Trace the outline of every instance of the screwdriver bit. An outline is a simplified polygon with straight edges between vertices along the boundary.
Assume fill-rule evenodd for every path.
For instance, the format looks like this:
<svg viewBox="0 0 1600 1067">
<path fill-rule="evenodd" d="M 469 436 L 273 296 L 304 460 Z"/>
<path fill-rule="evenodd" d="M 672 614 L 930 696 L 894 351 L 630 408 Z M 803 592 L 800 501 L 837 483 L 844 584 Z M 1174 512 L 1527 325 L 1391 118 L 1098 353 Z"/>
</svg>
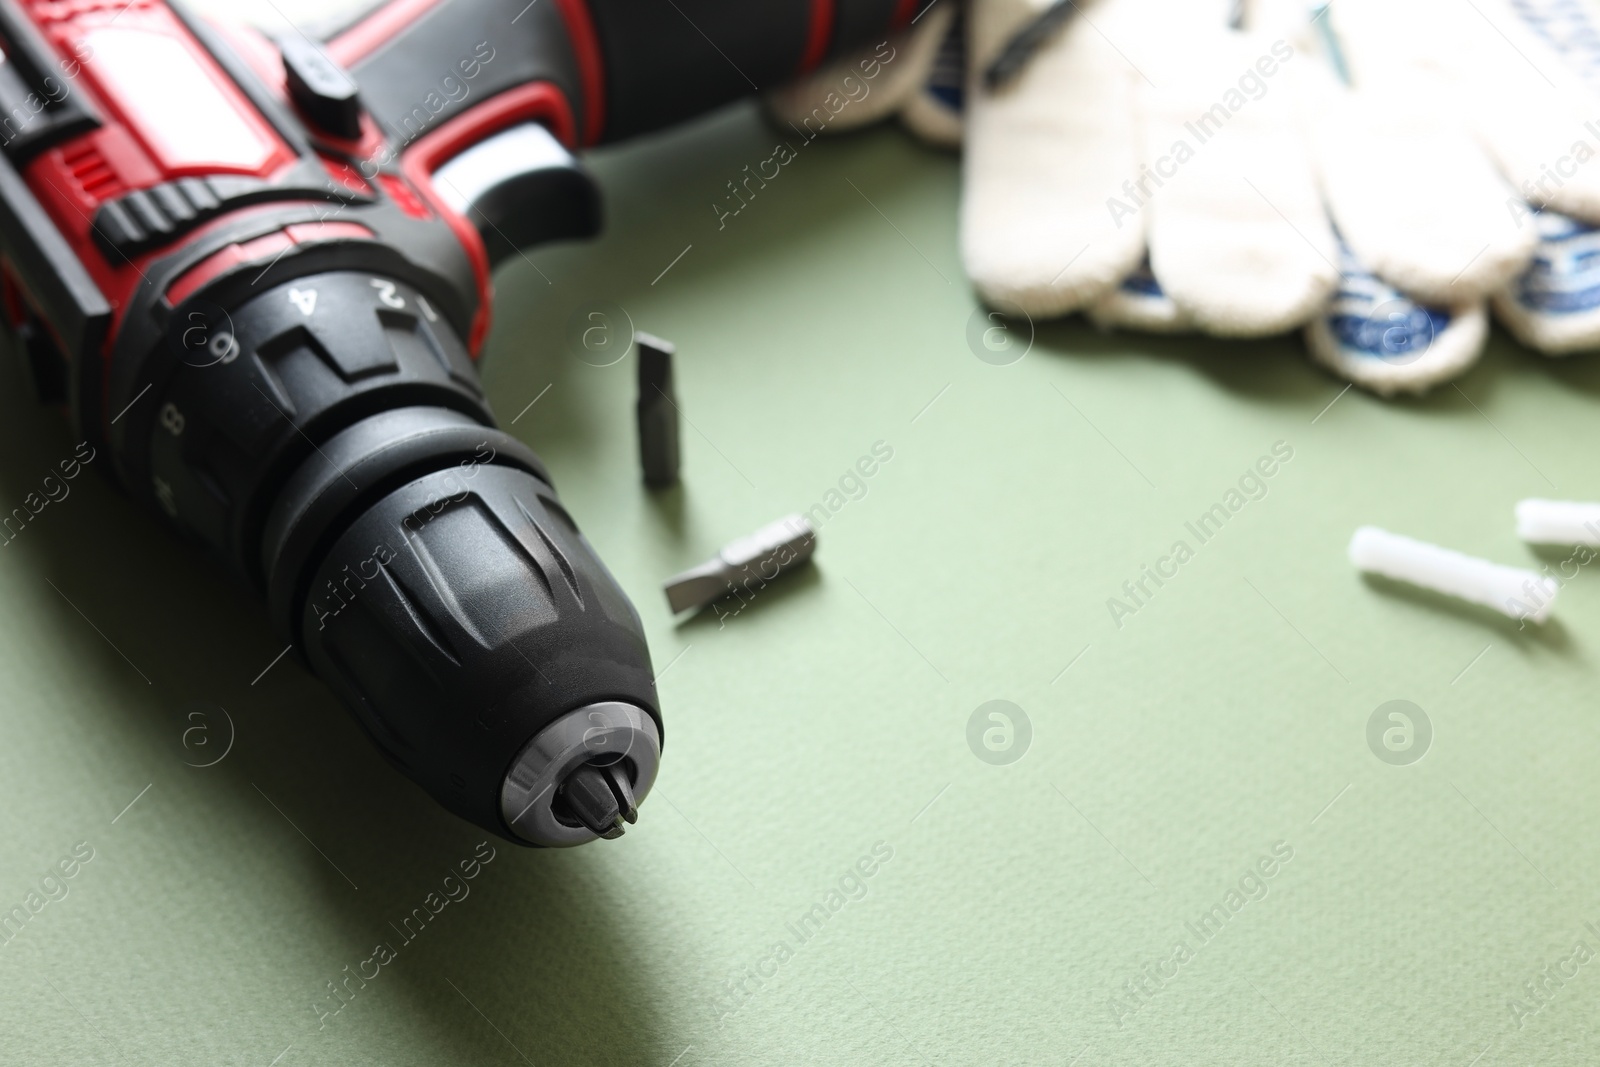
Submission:
<svg viewBox="0 0 1600 1067">
<path fill-rule="evenodd" d="M 724 546 L 714 559 L 670 578 L 663 586 L 674 613 L 696 609 L 744 589 L 752 593 L 780 574 L 809 560 L 815 551 L 816 533 L 810 522 L 801 514 L 790 514 Z"/>
<path fill-rule="evenodd" d="M 633 335 L 639 354 L 637 417 L 640 455 L 646 485 L 652 488 L 666 488 L 678 483 L 680 461 L 679 416 L 673 381 L 673 357 L 676 349 L 672 343 L 641 331 Z"/>
</svg>

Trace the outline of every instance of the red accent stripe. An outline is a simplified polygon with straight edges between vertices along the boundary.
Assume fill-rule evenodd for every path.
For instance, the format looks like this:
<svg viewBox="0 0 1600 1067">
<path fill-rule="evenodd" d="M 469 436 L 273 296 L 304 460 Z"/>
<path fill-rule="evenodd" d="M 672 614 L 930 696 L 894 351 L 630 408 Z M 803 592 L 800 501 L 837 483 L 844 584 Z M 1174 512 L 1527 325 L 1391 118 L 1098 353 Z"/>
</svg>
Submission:
<svg viewBox="0 0 1600 1067">
<path fill-rule="evenodd" d="M 891 22 L 891 29 L 901 29 L 908 25 L 917 12 L 922 0 L 898 0 Z"/>
<path fill-rule="evenodd" d="M 342 33 L 327 44 L 327 53 L 339 64 L 349 68 L 404 30 L 438 4 L 441 0 L 389 0 L 391 1 Z"/>
<path fill-rule="evenodd" d="M 604 86 L 604 63 L 597 32 L 586 0 L 555 0 L 566 27 L 579 73 L 580 84 L 583 97 L 581 109 L 583 117 L 582 144 L 591 145 L 599 142 L 604 132 L 606 104 Z"/>
<path fill-rule="evenodd" d="M 835 0 L 812 0 L 810 24 L 805 49 L 795 76 L 803 75 L 819 66 L 827 54 L 833 29 L 835 14 Z"/>
<path fill-rule="evenodd" d="M 564 145 L 574 144 L 574 120 L 569 102 L 558 87 L 548 82 L 532 82 L 500 93 L 446 122 L 412 144 L 400 157 L 401 171 L 453 231 L 469 257 L 481 299 L 467 339 L 469 352 L 476 356 L 487 336 L 492 290 L 487 254 L 476 226 L 445 204 L 433 185 L 432 176 L 438 167 L 469 147 L 510 126 L 527 121 L 543 122 Z"/>
</svg>

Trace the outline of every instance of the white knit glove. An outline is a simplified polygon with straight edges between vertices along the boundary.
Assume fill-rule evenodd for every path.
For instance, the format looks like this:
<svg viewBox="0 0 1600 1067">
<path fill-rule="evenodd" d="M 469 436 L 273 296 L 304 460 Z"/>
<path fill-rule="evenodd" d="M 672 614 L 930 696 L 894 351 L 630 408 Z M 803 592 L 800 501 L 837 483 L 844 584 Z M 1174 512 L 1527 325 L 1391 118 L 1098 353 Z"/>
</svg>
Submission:
<svg viewBox="0 0 1600 1067">
<path fill-rule="evenodd" d="M 1079 23 L 1049 45 L 1052 59 L 1090 46 L 1089 31 L 1116 48 L 1136 77 L 1135 122 L 1145 132 L 1137 178 L 1107 205 L 1126 223 L 1130 204 L 1146 222 L 1150 263 L 1113 291 L 1081 304 L 1101 323 L 1237 335 L 1274 332 L 1314 317 L 1307 343 L 1320 362 L 1377 392 L 1419 391 L 1459 373 L 1478 356 L 1485 333 L 1484 301 L 1525 270 L 1536 244 L 1533 214 L 1522 202 L 1597 218 L 1600 167 L 1538 186 L 1541 165 L 1569 154 L 1578 139 L 1600 142 L 1582 123 L 1600 115 L 1600 103 L 1510 7 L 1493 0 L 1339 0 L 1315 21 L 1299 2 L 1254 5 L 1248 34 L 1226 31 L 1222 4 L 1188 4 L 1188 19 L 1164 12 L 1168 0 L 1105 0 L 1083 5 Z M 968 229 L 969 266 L 986 297 L 1008 282 L 1026 294 L 1033 280 L 1020 268 L 1001 281 L 982 249 L 996 238 Z M 1100 278 L 1075 266 L 1054 283 L 1068 292 L 1092 291 Z M 1294 298 L 1335 277 L 1340 285 L 1332 306 Z M 1081 169 L 1059 183 L 1057 196 L 1087 205 Z M 976 143 L 986 107 L 973 99 L 969 137 Z M 987 102 L 990 110 L 1025 106 L 998 93 Z M 968 175 L 976 179 L 993 164 L 969 158 Z M 1537 344 L 1551 333 L 1524 329 L 1522 335 Z M 1318 199 L 1348 247 L 1336 243 Z M 1012 93 L 1044 92 L 1019 79 Z M 996 0 L 978 0 L 978 22 Z M 1350 85 L 1336 73 L 1341 60 L 1348 67 Z M 985 41 L 973 36 L 980 68 Z M 1317 47 L 1326 32 L 1340 47 Z"/>
<path fill-rule="evenodd" d="M 1085 0 L 1063 28 L 1038 48 L 1012 83 L 994 91 L 981 86 L 981 73 L 1016 33 L 1049 6 L 1048 0 L 973 0 L 966 10 L 966 84 L 951 76 L 956 41 L 901 49 L 926 87 L 911 94 L 874 89 L 877 98 L 851 116 L 850 126 L 896 109 L 914 130 L 950 142 L 963 97 L 966 103 L 962 247 L 968 274 L 983 300 L 997 308 L 1038 318 L 1091 309 L 1105 320 L 1151 328 L 1201 328 L 1236 337 L 1280 332 L 1305 321 L 1327 301 L 1336 280 L 1336 246 L 1295 132 L 1289 92 L 1282 89 L 1174 163 L 1163 155 L 1201 111 L 1191 101 L 1223 92 L 1253 60 L 1254 40 L 1227 29 L 1228 0 Z M 848 59 L 768 100 L 782 123 L 812 114 L 854 62 Z M 1145 262 L 1147 248 L 1167 296 L 1147 301 L 1117 287 Z M 926 38 L 954 20 L 956 0 L 936 0 L 913 32 Z M 1272 240 L 1287 215 L 1313 243 Z M 1178 167 L 1166 179 L 1151 167 Z"/>
<path fill-rule="evenodd" d="M 1600 126 L 1586 127 L 1600 116 L 1600 101 L 1578 72 L 1535 26 L 1554 11 L 1595 31 L 1589 0 L 1397 0 L 1337 0 L 1314 26 L 1325 41 L 1323 73 L 1344 60 L 1349 86 L 1327 77 L 1306 79 L 1303 106 L 1331 213 L 1348 244 L 1344 280 L 1337 302 L 1306 333 L 1311 355 L 1337 373 L 1381 393 L 1421 390 L 1459 374 L 1478 357 L 1486 331 L 1486 298 L 1492 297 L 1501 317 L 1527 344 L 1553 353 L 1600 345 L 1600 317 L 1569 307 L 1540 305 L 1537 262 L 1550 260 L 1540 229 L 1574 230 L 1565 213 L 1600 219 L 1600 167 L 1543 177 L 1584 140 L 1580 156 L 1600 152 Z M 1293 0 L 1270 0 L 1280 17 Z"/>
<path fill-rule="evenodd" d="M 1166 299 L 1160 300 L 1147 279 L 1100 296 L 1087 307 L 1101 323 L 1163 329 L 1193 328 L 1221 336 L 1260 336 L 1281 333 L 1308 320 L 1327 303 L 1337 281 L 1337 245 L 1319 195 L 1311 158 L 1299 133 L 1292 82 L 1296 53 L 1288 39 L 1230 29 L 1228 0 L 1109 0 L 1103 23 L 1155 27 L 1144 32 L 1134 65 L 1133 125 L 1142 132 L 1137 173 L 1108 198 L 1101 190 L 1101 210 L 1122 229 L 1142 229 L 1148 246 L 1149 270 Z"/>
<path fill-rule="evenodd" d="M 1048 5 L 1046 0 L 971 0 L 966 85 L 952 85 L 949 39 L 925 88 L 900 106 L 908 125 L 948 141 L 964 95 L 967 109 L 962 241 L 968 272 L 982 299 L 997 308 L 1043 318 L 1082 309 L 1102 324 L 1244 337 L 1279 332 L 1309 321 L 1308 347 L 1330 369 L 1381 393 L 1423 390 L 1470 367 L 1484 344 L 1487 298 L 1521 340 L 1550 352 L 1600 346 L 1600 269 L 1589 269 L 1600 234 L 1572 217 L 1600 220 L 1600 164 L 1584 169 L 1600 148 L 1600 100 L 1583 82 L 1600 74 L 1600 24 L 1592 0 L 1341 0 L 1315 18 L 1302 0 L 1253 0 L 1242 32 L 1231 28 L 1228 0 L 1079 0 L 1073 18 L 1043 44 L 1011 85 L 985 89 L 980 74 L 1014 34 Z"/>
<path fill-rule="evenodd" d="M 1553 356 L 1600 348 L 1600 237 L 1593 203 L 1569 202 L 1567 191 L 1591 194 L 1600 172 L 1600 112 L 1584 115 L 1583 128 L 1565 149 L 1538 163 L 1538 171 L 1519 186 L 1528 201 L 1538 205 L 1551 189 L 1550 204 L 1530 221 L 1539 238 L 1532 264 L 1514 282 L 1495 294 L 1493 304 L 1497 317 L 1521 342 Z M 1523 30 L 1537 39 L 1543 52 L 1557 56 L 1568 71 L 1574 72 L 1591 94 L 1600 93 L 1600 4 L 1593 0 L 1509 0 Z"/>
</svg>

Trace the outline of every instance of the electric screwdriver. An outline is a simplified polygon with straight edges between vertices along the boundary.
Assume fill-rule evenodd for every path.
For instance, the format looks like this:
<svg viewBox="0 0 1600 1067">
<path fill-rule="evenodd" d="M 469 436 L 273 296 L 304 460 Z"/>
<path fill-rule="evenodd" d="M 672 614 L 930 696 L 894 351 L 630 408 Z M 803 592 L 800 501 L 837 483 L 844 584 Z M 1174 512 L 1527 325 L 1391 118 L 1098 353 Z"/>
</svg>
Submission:
<svg viewBox="0 0 1600 1067">
<path fill-rule="evenodd" d="M 181 535 L 200 543 L 264 598 L 276 630 L 350 710 L 385 757 L 454 814 L 518 843 L 561 847 L 619 834 L 655 781 L 664 735 L 640 617 L 560 502 L 546 468 L 529 448 L 497 428 L 474 368 L 489 328 L 493 266 L 529 244 L 594 235 L 602 224 L 599 192 L 574 151 L 667 126 L 881 40 L 916 16 L 906 0 L 390 0 L 318 40 L 210 25 L 170 0 L 0 0 L 0 306 L 41 401 L 66 407 L 76 434 L 109 456 L 117 482 Z"/>
</svg>

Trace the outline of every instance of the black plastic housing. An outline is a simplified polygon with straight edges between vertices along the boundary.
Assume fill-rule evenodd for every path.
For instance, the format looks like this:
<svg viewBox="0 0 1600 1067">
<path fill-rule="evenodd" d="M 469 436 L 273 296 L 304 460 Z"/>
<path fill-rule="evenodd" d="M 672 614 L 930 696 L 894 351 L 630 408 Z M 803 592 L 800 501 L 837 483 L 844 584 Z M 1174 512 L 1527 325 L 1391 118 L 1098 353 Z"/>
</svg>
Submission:
<svg viewBox="0 0 1600 1067">
<path fill-rule="evenodd" d="M 157 504 L 267 596 L 272 619 L 284 638 L 348 705 L 385 756 L 450 810 L 515 841 L 500 811 L 501 789 L 514 756 L 543 728 L 574 709 L 617 700 L 643 709 L 661 730 L 643 627 L 627 598 L 559 502 L 541 463 L 526 446 L 495 428 L 470 360 L 454 329 L 421 292 L 403 281 L 362 270 L 312 272 L 256 292 L 229 309 L 198 300 L 176 310 L 166 355 L 170 372 L 142 403 L 146 452 L 123 459 L 148 470 Z"/>
<path fill-rule="evenodd" d="M 129 456 L 128 467 L 145 467 L 158 505 L 234 565 L 251 584 L 261 587 L 265 578 L 257 565 L 262 527 L 283 483 L 325 440 L 368 415 L 398 407 L 425 405 L 455 410 L 481 426 L 493 424 L 473 367 L 462 343 L 428 300 L 407 284 L 374 274 L 337 271 L 309 275 L 272 287 L 230 309 L 204 304 L 180 308 L 169 336 L 171 372 L 132 413 L 149 419 L 146 457 Z"/>
<path fill-rule="evenodd" d="M 290 591 L 294 567 L 273 574 L 273 619 L 285 623 L 316 673 L 350 706 L 374 741 L 397 766 L 456 814 L 508 836 L 500 808 L 501 788 L 513 758 L 533 736 L 568 711 L 613 699 L 644 708 L 661 727 L 643 629 L 633 607 L 543 480 L 522 466 L 501 463 L 504 435 L 479 432 L 480 449 L 462 460 L 447 446 L 438 452 L 443 468 L 405 482 L 368 505 L 352 504 L 357 512 L 324 552 L 312 552 L 303 590 Z M 272 525 L 268 553 L 295 540 L 297 523 L 316 526 L 321 497 L 347 495 L 308 465 L 287 489 Z M 454 417 L 434 409 L 395 412 L 352 428 L 329 446 L 336 455 L 365 437 L 395 439 L 393 418 Z M 450 431 L 437 433 L 432 444 L 446 446 Z"/>
<path fill-rule="evenodd" d="M 578 130 L 589 129 L 590 110 L 599 107 L 599 140 L 613 142 L 664 128 L 751 94 L 776 87 L 802 73 L 815 24 L 817 3 L 807 0 L 586 0 L 604 80 L 601 100 L 586 99 L 559 3 L 518 0 L 439 0 L 350 68 L 369 110 L 384 128 L 406 142 L 499 91 L 542 80 L 557 87 L 572 105 Z M 896 0 L 834 0 L 822 57 L 832 57 L 885 40 L 908 13 Z M 447 94 L 437 102 L 436 118 L 422 104 L 429 90 L 447 76 L 470 88 L 470 94 Z"/>
</svg>

